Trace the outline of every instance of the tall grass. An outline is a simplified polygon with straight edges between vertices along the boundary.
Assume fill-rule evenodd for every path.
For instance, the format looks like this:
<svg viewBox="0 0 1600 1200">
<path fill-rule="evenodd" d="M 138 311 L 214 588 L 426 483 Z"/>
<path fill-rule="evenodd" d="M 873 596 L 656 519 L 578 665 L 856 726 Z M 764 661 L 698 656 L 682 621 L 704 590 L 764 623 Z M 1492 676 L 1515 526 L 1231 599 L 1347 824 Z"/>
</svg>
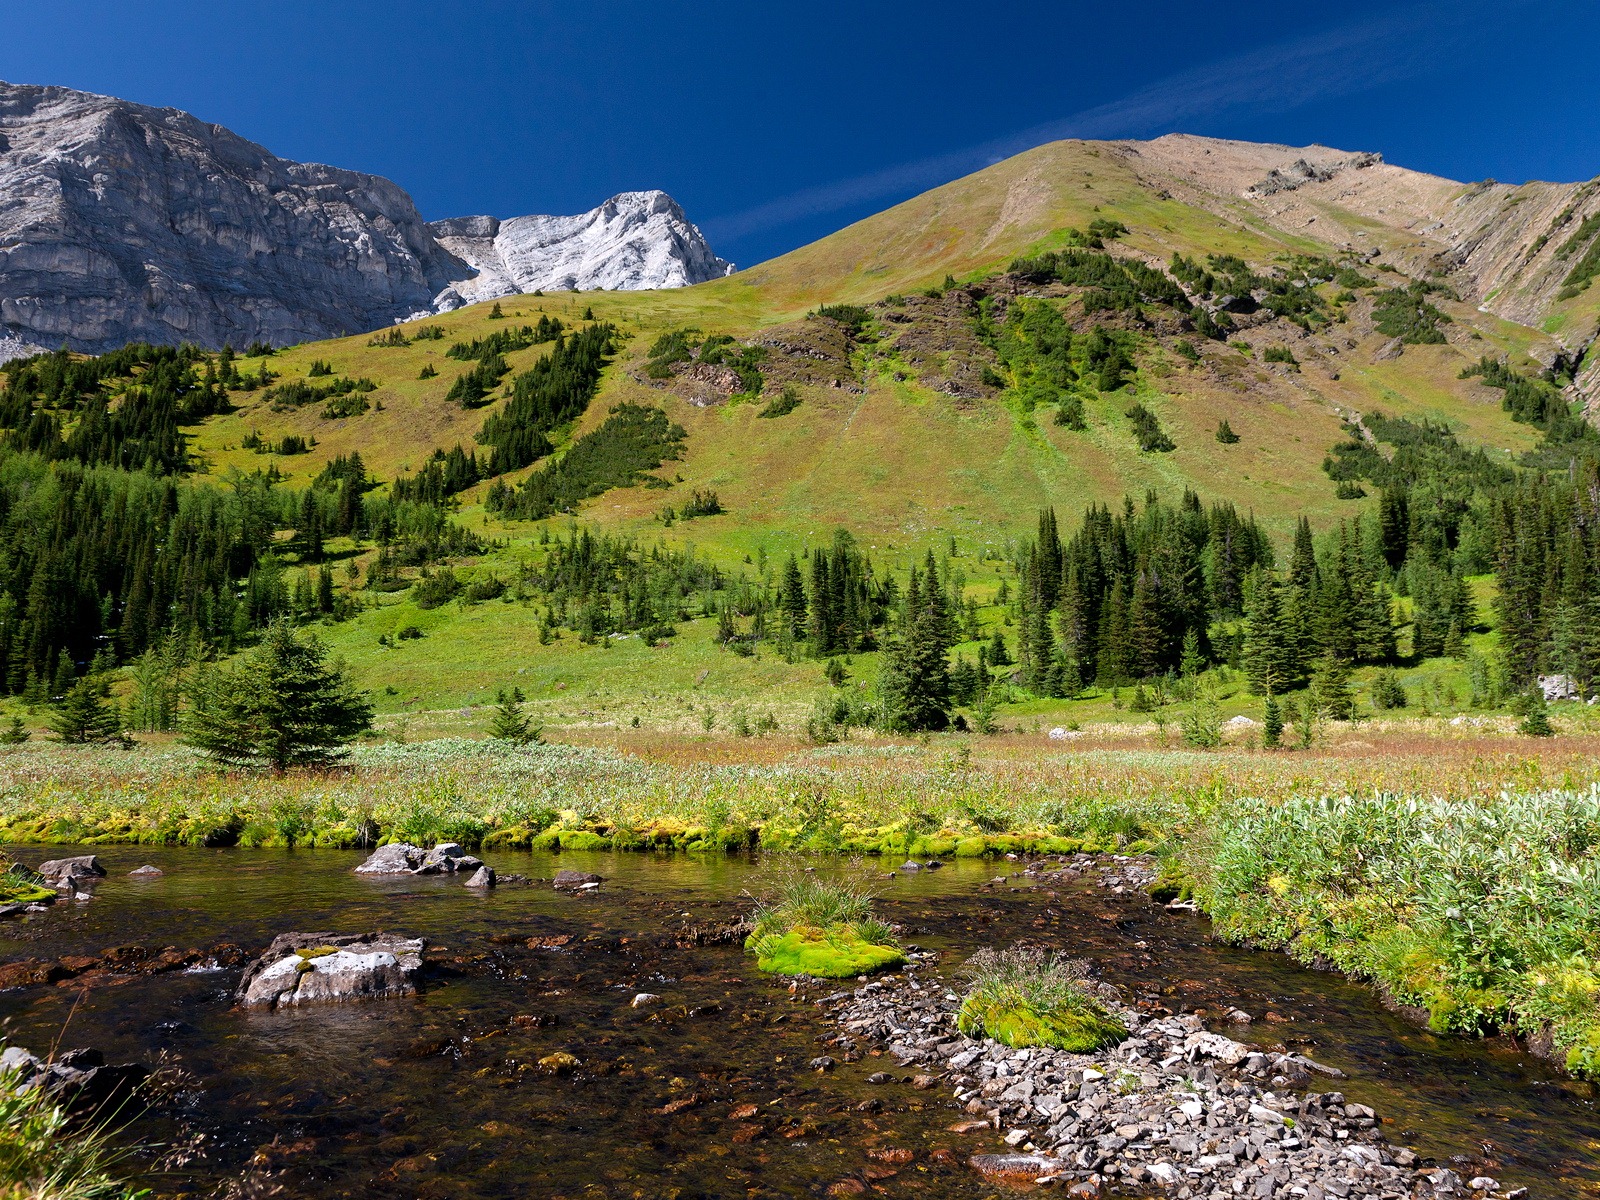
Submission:
<svg viewBox="0 0 1600 1200">
<path fill-rule="evenodd" d="M 115 1147 L 109 1127 L 76 1121 L 40 1087 L 27 1085 L 16 1070 L 0 1075 L 0 1200 L 135 1200 L 152 1194 L 147 1190 L 135 1190 L 116 1176 L 127 1155 Z"/>
</svg>

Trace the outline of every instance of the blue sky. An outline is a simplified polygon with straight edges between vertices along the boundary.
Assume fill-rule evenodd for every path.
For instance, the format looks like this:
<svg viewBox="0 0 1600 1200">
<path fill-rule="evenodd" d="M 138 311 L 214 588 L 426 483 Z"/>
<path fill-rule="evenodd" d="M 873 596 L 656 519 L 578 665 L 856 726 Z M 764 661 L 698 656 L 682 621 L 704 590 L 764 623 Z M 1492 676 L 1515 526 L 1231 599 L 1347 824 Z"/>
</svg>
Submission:
<svg viewBox="0 0 1600 1200">
<path fill-rule="evenodd" d="M 57 0 L 7 7 L 0 80 L 60 84 L 183 108 L 286 155 L 388 175 L 412 194 L 425 216 L 582 211 L 617 191 L 660 186 L 677 197 L 723 255 L 748 266 L 1027 146 L 1061 136 L 1144 137 L 1172 131 L 1383 152 L 1388 161 L 1461 179 L 1584 179 L 1600 174 L 1600 83 L 1585 54 L 1600 32 L 1600 4 L 1524 0 L 1327 4 L 1157 2 L 809 3 L 473 3 L 133 0 Z"/>
</svg>

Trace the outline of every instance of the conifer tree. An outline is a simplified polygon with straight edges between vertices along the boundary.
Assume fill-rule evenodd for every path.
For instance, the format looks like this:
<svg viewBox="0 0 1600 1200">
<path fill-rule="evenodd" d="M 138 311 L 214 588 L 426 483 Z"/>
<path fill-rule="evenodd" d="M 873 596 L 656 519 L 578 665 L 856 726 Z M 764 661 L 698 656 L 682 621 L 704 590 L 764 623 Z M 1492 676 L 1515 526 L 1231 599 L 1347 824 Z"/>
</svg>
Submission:
<svg viewBox="0 0 1600 1200">
<path fill-rule="evenodd" d="M 1263 746 L 1268 749 L 1280 748 L 1284 724 L 1282 713 L 1275 696 L 1268 691 L 1263 708 Z"/>
<path fill-rule="evenodd" d="M 356 691 L 341 663 L 328 664 L 326 650 L 313 634 L 302 637 L 281 617 L 271 622 L 258 645 L 232 669 L 211 668 L 192 687 L 192 704 L 185 726 L 187 741 L 215 759 L 229 765 L 264 765 L 278 774 L 293 766 L 322 766 L 338 760 L 348 742 L 371 726 L 372 706 L 366 695 Z"/>
<path fill-rule="evenodd" d="M 524 709 L 525 696 L 519 687 L 514 687 L 509 690 L 501 689 L 497 692 L 497 703 L 489 731 L 489 737 L 521 745 L 540 742 L 542 729 L 533 723 L 531 716 Z"/>
<path fill-rule="evenodd" d="M 100 679 L 87 675 L 74 684 L 59 703 L 50 721 L 51 729 L 61 741 L 70 744 L 106 744 L 123 741 L 120 714 L 100 693 Z"/>
<path fill-rule="evenodd" d="M 948 725 L 951 688 L 947 659 L 948 646 L 943 601 L 937 578 L 923 579 L 914 567 L 907 589 L 906 619 L 887 652 L 879 681 L 884 707 L 883 725 L 893 732 L 914 732 L 945 729 Z"/>
</svg>

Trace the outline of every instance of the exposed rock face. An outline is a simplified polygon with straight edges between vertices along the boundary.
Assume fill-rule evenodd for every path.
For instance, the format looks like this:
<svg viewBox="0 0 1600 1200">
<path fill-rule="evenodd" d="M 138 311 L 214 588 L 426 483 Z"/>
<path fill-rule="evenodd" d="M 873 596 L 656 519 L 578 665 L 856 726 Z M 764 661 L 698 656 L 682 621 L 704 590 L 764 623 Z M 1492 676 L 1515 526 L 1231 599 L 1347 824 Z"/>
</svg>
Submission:
<svg viewBox="0 0 1600 1200">
<path fill-rule="evenodd" d="M 682 287 L 725 276 L 733 271 L 733 265 L 717 257 L 699 230 L 671 197 L 659 190 L 621 193 L 590 212 L 575 216 L 523 216 L 502 221 L 486 216 L 449 219 L 431 225 L 442 245 L 480 272 L 475 278 L 454 285 L 436 299 L 436 311 L 534 290 L 649 289 Z"/>
<path fill-rule="evenodd" d="M 386 934 L 336 935 L 325 933 L 290 933 L 276 937 L 265 953 L 247 968 L 235 995 L 238 1002 L 246 1008 L 273 1008 L 408 996 L 418 992 L 413 976 L 420 970 L 424 941 Z"/>
<path fill-rule="evenodd" d="M 386 179 L 338 168 L 285 161 L 227 130 L 173 109 L 158 109 L 63 88 L 0 84 L 0 333 L 53 347 L 66 340 L 77 349 L 106 350 L 134 340 L 242 345 L 256 339 L 282 344 L 370 329 L 427 305 L 442 288 L 472 272 L 441 247 L 405 192 Z"/>
<path fill-rule="evenodd" d="M 405 191 L 380 176 L 282 159 L 240 136 L 175 109 L 159 109 L 64 88 L 0 84 L 0 361 L 65 343 L 95 353 L 138 340 L 243 346 L 256 339 L 279 345 L 365 331 L 416 315 L 537 288 L 675 288 L 731 272 L 671 198 L 660 192 L 625 193 L 577 217 L 464 218 L 428 226 Z"/>
</svg>

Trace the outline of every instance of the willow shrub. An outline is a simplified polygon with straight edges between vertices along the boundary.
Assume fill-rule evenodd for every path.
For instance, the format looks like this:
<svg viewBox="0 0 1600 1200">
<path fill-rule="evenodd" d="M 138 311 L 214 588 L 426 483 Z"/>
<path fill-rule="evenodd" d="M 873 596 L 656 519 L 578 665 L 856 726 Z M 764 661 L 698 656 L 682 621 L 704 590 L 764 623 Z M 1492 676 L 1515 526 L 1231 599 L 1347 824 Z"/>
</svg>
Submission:
<svg viewBox="0 0 1600 1200">
<path fill-rule="evenodd" d="M 1180 854 L 1197 896 L 1223 935 L 1240 942 L 1283 947 L 1303 962 L 1326 962 L 1377 982 L 1399 1001 L 1426 1009 L 1431 1026 L 1440 1032 L 1481 1033 L 1507 1024 L 1531 1036 L 1548 1032 L 1571 1070 L 1594 1078 L 1600 1075 L 1600 787 L 1581 791 L 1505 792 L 1493 799 L 1430 799 L 1384 794 L 1241 802 L 1218 812 L 1210 829 L 1195 833 Z"/>
</svg>

